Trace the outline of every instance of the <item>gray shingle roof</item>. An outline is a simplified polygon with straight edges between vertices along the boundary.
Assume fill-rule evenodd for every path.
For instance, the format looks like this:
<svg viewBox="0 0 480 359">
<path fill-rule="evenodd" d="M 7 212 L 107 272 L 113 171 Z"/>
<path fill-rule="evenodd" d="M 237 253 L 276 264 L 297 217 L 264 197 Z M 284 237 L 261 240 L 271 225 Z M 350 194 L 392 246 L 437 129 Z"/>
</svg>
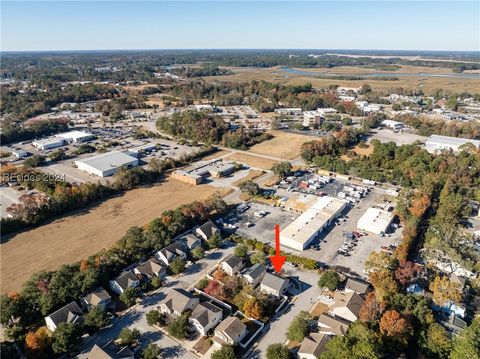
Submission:
<svg viewBox="0 0 480 359">
<path fill-rule="evenodd" d="M 359 279 L 352 278 L 348 278 L 345 288 L 356 292 L 360 294 L 365 294 L 368 290 L 370 285 L 369 283 Z"/>
<path fill-rule="evenodd" d="M 270 288 L 280 291 L 287 281 L 288 283 L 288 279 L 272 274 L 267 272 L 264 277 L 261 283 L 263 285 Z"/>
<path fill-rule="evenodd" d="M 300 354 L 310 354 L 317 358 L 318 358 L 323 351 L 325 351 L 325 346 L 330 339 L 327 335 L 318 333 L 310 333 L 310 335 L 306 336 L 302 342 L 300 348 L 298 352 Z"/>
<path fill-rule="evenodd" d="M 246 274 L 245 272 L 245 276 L 249 276 L 254 280 L 266 272 L 266 268 L 264 264 L 259 263 L 251 267 L 249 271 Z"/>
<path fill-rule="evenodd" d="M 211 221 L 210 220 L 196 229 L 204 233 L 207 238 L 209 238 L 214 235 L 214 234 L 219 232 L 219 230 L 217 226 Z"/>
<path fill-rule="evenodd" d="M 230 255 L 223 261 L 227 264 L 232 268 L 237 266 L 244 261 L 243 260 L 243 259 L 234 255 Z"/>
<path fill-rule="evenodd" d="M 203 302 L 196 306 L 192 312 L 190 318 L 196 320 L 204 327 L 209 324 L 211 320 L 217 313 L 222 311 L 223 310 L 213 304 L 208 302 Z"/>
<path fill-rule="evenodd" d="M 172 259 L 178 255 L 184 254 L 185 253 L 186 255 L 185 249 L 180 242 L 176 241 L 161 250 L 161 252 L 168 260 Z"/>
<path fill-rule="evenodd" d="M 158 273 L 162 273 L 166 272 L 166 268 L 154 259 L 153 258 L 137 266 L 136 268 L 140 273 L 141 274 L 146 275 L 150 277 L 158 275 L 156 274 Z"/>
<path fill-rule="evenodd" d="M 130 287 L 132 283 L 133 282 L 138 281 L 138 279 L 134 274 L 129 271 L 124 271 L 115 279 L 116 283 L 124 290 Z"/>
<path fill-rule="evenodd" d="M 73 301 L 63 307 L 52 313 L 48 316 L 52 320 L 55 325 L 62 323 L 76 323 L 80 320 L 83 315 L 83 313 L 81 309 L 76 302 Z"/>
<path fill-rule="evenodd" d="M 345 335 L 349 327 L 350 323 L 350 322 L 337 316 L 332 316 L 328 314 L 325 313 L 320 315 L 318 322 L 330 328 L 330 331 L 334 333 L 336 335 Z"/>
</svg>

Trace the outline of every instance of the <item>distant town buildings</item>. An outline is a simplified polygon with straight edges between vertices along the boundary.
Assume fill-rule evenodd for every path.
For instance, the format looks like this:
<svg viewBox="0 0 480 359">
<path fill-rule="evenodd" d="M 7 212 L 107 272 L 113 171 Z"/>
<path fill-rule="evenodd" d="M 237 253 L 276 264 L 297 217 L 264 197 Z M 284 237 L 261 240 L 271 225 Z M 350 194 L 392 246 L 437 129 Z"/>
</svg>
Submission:
<svg viewBox="0 0 480 359">
<path fill-rule="evenodd" d="M 437 153 L 443 150 L 451 150 L 454 152 L 460 152 L 460 147 L 465 145 L 469 143 L 480 149 L 480 141 L 478 140 L 469 139 L 453 137 L 437 135 L 431 135 L 426 142 L 425 147 L 428 152 L 433 153 Z"/>
</svg>

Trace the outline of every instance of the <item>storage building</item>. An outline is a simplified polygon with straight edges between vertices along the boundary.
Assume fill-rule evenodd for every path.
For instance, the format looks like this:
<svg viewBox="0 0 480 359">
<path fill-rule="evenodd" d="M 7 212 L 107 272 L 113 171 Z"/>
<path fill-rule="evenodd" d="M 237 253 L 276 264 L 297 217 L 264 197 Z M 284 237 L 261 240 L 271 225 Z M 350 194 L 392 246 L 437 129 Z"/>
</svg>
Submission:
<svg viewBox="0 0 480 359">
<path fill-rule="evenodd" d="M 74 131 L 71 131 L 59 134 L 57 137 L 61 138 L 68 142 L 73 142 L 77 143 L 86 142 L 93 139 L 94 137 L 95 136 L 91 134 L 86 132 L 77 130 L 72 130 Z"/>
<path fill-rule="evenodd" d="M 390 212 L 376 208 L 371 207 L 360 218 L 357 223 L 357 229 L 380 235 L 386 234 L 394 218 L 394 213 Z"/>
<path fill-rule="evenodd" d="M 120 151 L 113 151 L 106 153 L 97 155 L 84 159 L 75 161 L 76 166 L 81 170 L 102 177 L 106 177 L 114 175 L 120 167 L 125 167 L 130 168 L 138 166 L 138 160 L 137 158 Z"/>
<path fill-rule="evenodd" d="M 280 243 L 285 246 L 300 251 L 302 251 L 308 247 L 313 240 L 319 236 L 322 232 L 335 218 L 339 216 L 346 206 L 347 202 L 339 199 L 327 196 L 325 196 L 320 198 L 309 208 L 289 225 L 280 232 Z"/>
<path fill-rule="evenodd" d="M 427 151 L 431 153 L 435 153 L 439 152 L 443 150 L 451 150 L 454 152 L 460 152 L 460 147 L 468 143 L 472 143 L 475 147 L 480 148 L 480 141 L 476 140 L 461 138 L 437 135 L 431 135 L 426 142 L 425 147 Z"/>
<path fill-rule="evenodd" d="M 37 141 L 32 141 L 32 145 L 42 150 L 48 150 L 63 146 L 66 144 L 66 140 L 62 138 L 58 137 L 52 137 L 54 138 L 49 138 Z"/>
</svg>

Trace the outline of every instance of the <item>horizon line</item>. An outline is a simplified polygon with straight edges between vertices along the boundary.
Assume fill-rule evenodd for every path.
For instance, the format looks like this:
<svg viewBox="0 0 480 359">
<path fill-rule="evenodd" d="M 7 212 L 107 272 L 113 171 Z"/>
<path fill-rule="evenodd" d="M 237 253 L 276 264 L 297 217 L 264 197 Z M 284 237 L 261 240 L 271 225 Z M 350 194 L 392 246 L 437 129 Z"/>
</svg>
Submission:
<svg viewBox="0 0 480 359">
<path fill-rule="evenodd" d="M 440 52 L 463 53 L 476 53 L 480 54 L 480 49 L 476 50 L 466 50 L 424 49 L 379 49 L 357 48 L 252 48 L 210 48 L 206 47 L 204 48 L 122 48 L 100 49 L 56 49 L 34 50 L 0 50 L 0 53 L 36 53 L 55 52 L 59 53 L 72 52 L 106 52 L 113 51 L 111 52 L 130 51 L 213 51 L 243 51 L 247 50 L 266 51 L 364 51 L 371 52 L 375 51 L 377 52 L 381 51 L 398 52 Z"/>
</svg>

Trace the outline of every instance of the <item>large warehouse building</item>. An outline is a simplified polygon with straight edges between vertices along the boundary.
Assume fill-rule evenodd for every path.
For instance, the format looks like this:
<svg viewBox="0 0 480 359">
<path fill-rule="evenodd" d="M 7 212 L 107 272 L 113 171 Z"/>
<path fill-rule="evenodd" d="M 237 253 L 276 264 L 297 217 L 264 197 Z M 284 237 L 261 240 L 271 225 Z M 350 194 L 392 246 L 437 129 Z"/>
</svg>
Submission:
<svg viewBox="0 0 480 359">
<path fill-rule="evenodd" d="M 280 241 L 281 245 L 300 251 L 302 251 L 308 247 L 313 240 L 319 236 L 322 232 L 335 218 L 339 216 L 346 206 L 347 202 L 339 199 L 327 196 L 325 196 L 320 198 L 310 207 L 289 225 L 280 232 Z"/>
<path fill-rule="evenodd" d="M 480 141 L 476 140 L 461 138 L 437 135 L 431 135 L 426 142 L 425 147 L 427 151 L 431 153 L 435 153 L 439 152 L 443 150 L 452 150 L 455 152 L 460 152 L 460 147 L 465 144 L 470 143 L 474 145 L 475 147 L 480 148 Z"/>
<path fill-rule="evenodd" d="M 61 133 L 53 137 L 48 138 L 32 142 L 32 145 L 42 150 L 48 150 L 66 145 L 73 142 L 77 143 L 84 142 L 88 141 L 94 138 L 94 135 L 83 131 L 74 130 L 69 132 Z"/>
<path fill-rule="evenodd" d="M 361 216 L 357 223 L 357 228 L 360 230 L 384 236 L 386 234 L 394 218 L 394 213 L 390 212 L 376 208 L 371 207 Z"/>
<path fill-rule="evenodd" d="M 81 170 L 102 177 L 106 177 L 114 175 L 120 167 L 125 167 L 130 168 L 138 166 L 138 160 L 137 158 L 123 152 L 117 151 L 112 151 L 107 153 L 97 155 L 84 159 L 75 161 L 76 166 Z"/>
</svg>

